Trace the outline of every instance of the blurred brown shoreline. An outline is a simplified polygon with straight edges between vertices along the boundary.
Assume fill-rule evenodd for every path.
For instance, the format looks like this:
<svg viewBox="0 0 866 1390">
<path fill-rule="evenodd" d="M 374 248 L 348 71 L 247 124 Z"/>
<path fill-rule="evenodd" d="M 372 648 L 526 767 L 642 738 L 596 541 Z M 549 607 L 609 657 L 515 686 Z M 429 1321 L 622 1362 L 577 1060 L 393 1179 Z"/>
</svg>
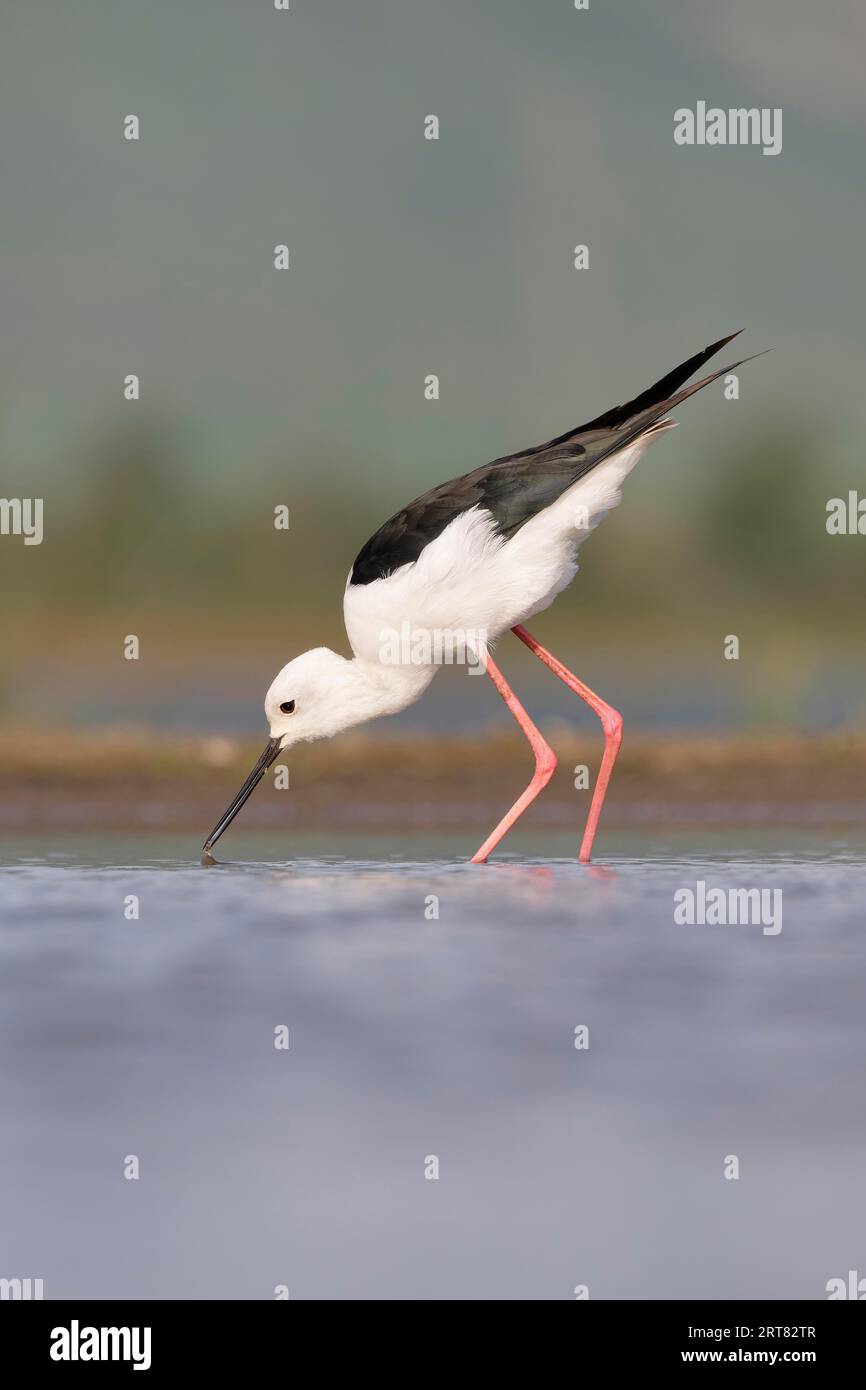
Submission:
<svg viewBox="0 0 866 1390">
<path fill-rule="evenodd" d="M 35 829 L 201 829 L 212 821 L 242 781 L 260 750 L 258 745 L 226 737 L 164 737 L 133 731 L 52 733 L 24 727 L 0 730 L 0 823 L 6 833 Z M 632 735 L 627 734 L 604 813 L 606 825 L 627 825 L 649 820 L 667 823 L 866 824 L 866 734 L 850 733 L 819 736 Z M 495 815 L 514 800 L 532 772 L 528 748 L 509 731 L 478 737 L 347 735 L 337 741 L 297 747 L 286 758 L 291 784 L 286 791 L 263 785 L 244 810 L 245 828 L 354 826 L 372 828 L 474 825 L 482 815 Z M 580 819 L 590 792 L 575 789 L 575 769 L 586 764 L 591 787 L 602 749 L 601 738 L 577 737 L 565 726 L 544 730 L 560 761 L 553 782 L 528 815 L 533 824 L 564 824 Z"/>
</svg>

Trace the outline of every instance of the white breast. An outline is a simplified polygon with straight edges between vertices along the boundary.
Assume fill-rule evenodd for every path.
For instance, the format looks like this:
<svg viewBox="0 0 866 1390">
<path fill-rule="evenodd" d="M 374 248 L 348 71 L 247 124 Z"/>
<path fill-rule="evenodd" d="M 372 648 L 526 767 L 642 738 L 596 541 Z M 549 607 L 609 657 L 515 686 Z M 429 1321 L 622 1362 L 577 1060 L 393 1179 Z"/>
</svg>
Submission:
<svg viewBox="0 0 866 1390">
<path fill-rule="evenodd" d="M 576 575 L 579 545 L 621 499 L 620 485 L 645 451 L 649 440 L 644 437 L 606 460 L 565 492 L 557 501 L 532 518 L 510 539 L 502 540 L 488 511 L 476 507 L 458 517 L 423 551 L 418 560 L 371 584 L 347 586 L 344 601 L 345 626 L 354 652 L 368 660 L 378 660 L 385 632 L 400 631 L 402 625 L 441 631 L 468 630 L 485 633 L 489 642 L 549 606 Z"/>
</svg>

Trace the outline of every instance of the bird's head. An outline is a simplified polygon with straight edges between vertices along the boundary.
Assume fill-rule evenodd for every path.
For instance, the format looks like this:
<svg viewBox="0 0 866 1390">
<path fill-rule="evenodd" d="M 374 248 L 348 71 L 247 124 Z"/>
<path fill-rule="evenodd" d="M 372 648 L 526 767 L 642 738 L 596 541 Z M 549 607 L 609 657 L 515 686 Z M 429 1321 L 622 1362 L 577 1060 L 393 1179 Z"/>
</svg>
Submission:
<svg viewBox="0 0 866 1390">
<path fill-rule="evenodd" d="M 297 657 L 282 668 L 267 691 L 264 707 L 270 731 L 268 742 L 246 780 L 209 835 L 203 848 L 203 856 L 207 856 L 279 755 L 297 743 L 331 736 L 347 728 L 405 706 L 416 694 L 411 672 L 395 681 L 393 673 L 371 663 L 348 660 L 326 648 L 315 648 Z"/>
<path fill-rule="evenodd" d="M 284 666 L 274 679 L 265 696 L 264 709 L 270 730 L 271 742 L 279 753 L 299 742 L 331 736 L 345 727 L 366 717 L 366 711 L 353 708 L 358 686 L 356 665 L 323 646 L 306 652 Z M 352 717 L 357 712 L 358 720 Z"/>
</svg>

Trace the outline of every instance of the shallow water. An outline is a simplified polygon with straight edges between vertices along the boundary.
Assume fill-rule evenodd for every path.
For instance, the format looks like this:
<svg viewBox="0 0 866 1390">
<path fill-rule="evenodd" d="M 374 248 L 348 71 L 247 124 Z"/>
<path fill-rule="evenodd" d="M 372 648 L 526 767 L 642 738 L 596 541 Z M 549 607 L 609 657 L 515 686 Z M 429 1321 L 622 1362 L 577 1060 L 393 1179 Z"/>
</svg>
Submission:
<svg viewBox="0 0 866 1390">
<path fill-rule="evenodd" d="M 866 1266 L 864 1067 L 865 1063 L 864 838 L 747 829 L 668 835 L 655 828 L 636 836 L 605 835 L 603 859 L 589 871 L 573 863 L 570 837 L 521 842 L 537 852 L 474 869 L 450 856 L 466 854 L 465 841 L 312 836 L 287 848 L 278 838 L 231 833 L 219 847 L 238 862 L 205 871 L 186 837 L 8 842 L 0 885 L 0 1277 L 42 1278 L 49 1297 L 268 1297 L 283 1283 L 294 1297 L 570 1298 L 581 1283 L 596 1297 L 824 1297 L 826 1280 Z M 782 927 L 675 924 L 673 893 L 701 880 L 710 887 L 782 889 Z M 290 1050 L 274 1049 L 274 1028 L 289 1026 Z M 123 1178 L 126 1155 L 138 1155 L 139 1180 Z M 739 1157 L 739 1180 L 724 1178 L 727 1155 Z M 129 894 L 139 898 L 139 920 L 123 915 Z M 439 1158 L 439 1180 L 424 1179 L 429 1155 Z M 589 1028 L 589 1048 L 574 1048 L 577 1026 Z"/>
</svg>

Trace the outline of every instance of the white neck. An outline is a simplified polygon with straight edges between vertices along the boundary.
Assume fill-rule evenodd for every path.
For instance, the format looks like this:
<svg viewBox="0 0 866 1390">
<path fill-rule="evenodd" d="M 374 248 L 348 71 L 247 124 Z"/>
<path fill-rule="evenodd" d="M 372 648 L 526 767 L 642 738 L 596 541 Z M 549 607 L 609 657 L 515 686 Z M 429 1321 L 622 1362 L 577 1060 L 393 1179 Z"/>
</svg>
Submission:
<svg viewBox="0 0 866 1390">
<path fill-rule="evenodd" d="M 327 710 L 322 709 L 322 723 L 328 726 L 321 731 L 330 734 L 400 711 L 414 703 L 423 693 L 432 680 L 437 668 L 429 666 L 393 665 L 369 662 L 358 656 L 350 660 L 341 657 L 329 695 Z"/>
</svg>

